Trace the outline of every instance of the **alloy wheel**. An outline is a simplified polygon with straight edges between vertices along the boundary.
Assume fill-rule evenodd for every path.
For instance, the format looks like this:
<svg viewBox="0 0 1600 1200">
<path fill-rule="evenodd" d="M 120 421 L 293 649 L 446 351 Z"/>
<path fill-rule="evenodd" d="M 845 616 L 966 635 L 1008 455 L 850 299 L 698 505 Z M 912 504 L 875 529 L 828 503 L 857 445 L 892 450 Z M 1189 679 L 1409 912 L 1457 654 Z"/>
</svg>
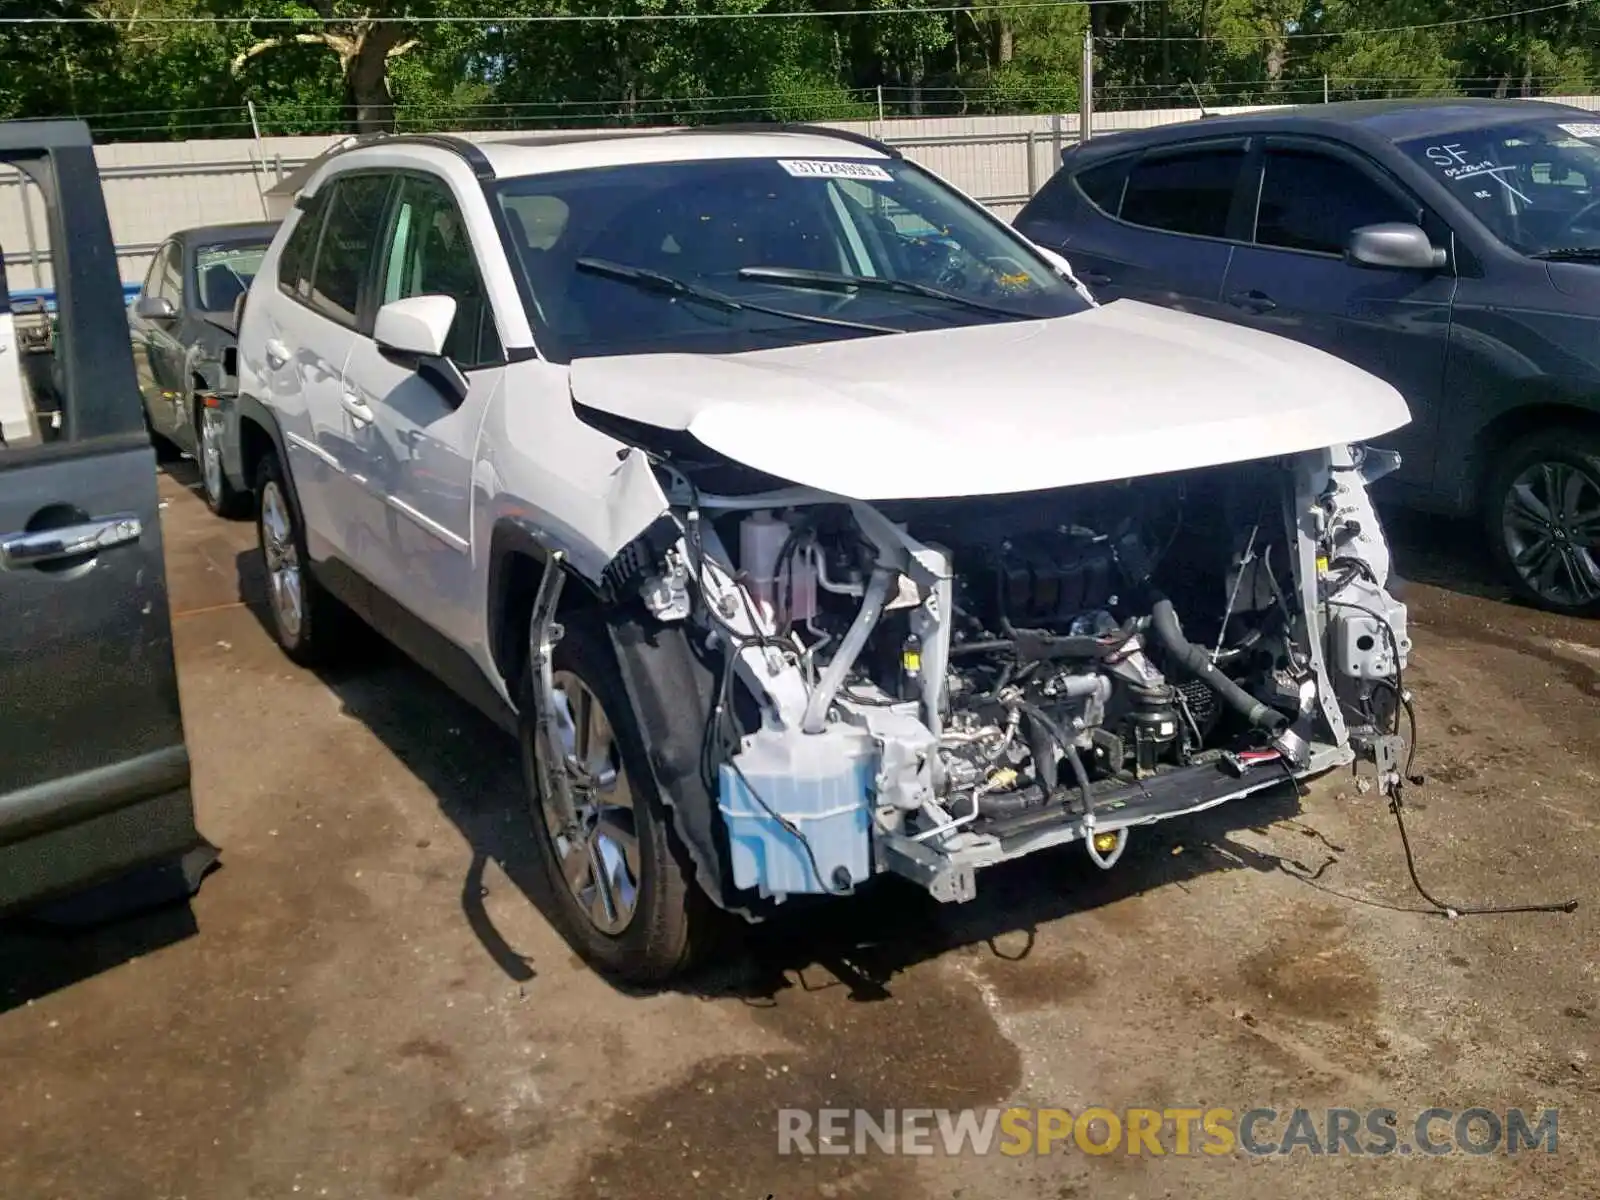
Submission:
<svg viewBox="0 0 1600 1200">
<path fill-rule="evenodd" d="M 573 809 L 570 820 L 565 818 L 552 795 L 541 795 L 542 816 L 564 880 L 588 920 L 601 932 L 615 936 L 631 924 L 638 906 L 641 880 L 639 836 L 634 799 L 612 722 L 596 694 L 575 674 L 560 670 L 553 675 L 554 706 L 562 761 Z"/>
<path fill-rule="evenodd" d="M 260 519 L 262 548 L 269 580 L 273 612 L 284 640 L 291 643 L 298 638 L 303 624 L 304 604 L 301 571 L 291 515 L 284 493 L 276 481 L 268 481 L 262 490 Z"/>
<path fill-rule="evenodd" d="M 221 412 L 213 408 L 202 408 L 199 434 L 202 481 L 207 495 L 214 506 L 222 501 L 224 488 L 221 440 Z"/>
<path fill-rule="evenodd" d="M 1531 464 L 1514 479 L 1502 504 L 1502 535 L 1512 565 L 1525 585 L 1544 601 L 1560 606 L 1589 605 L 1600 599 L 1600 479 L 1570 462 L 1542 461 Z"/>
</svg>

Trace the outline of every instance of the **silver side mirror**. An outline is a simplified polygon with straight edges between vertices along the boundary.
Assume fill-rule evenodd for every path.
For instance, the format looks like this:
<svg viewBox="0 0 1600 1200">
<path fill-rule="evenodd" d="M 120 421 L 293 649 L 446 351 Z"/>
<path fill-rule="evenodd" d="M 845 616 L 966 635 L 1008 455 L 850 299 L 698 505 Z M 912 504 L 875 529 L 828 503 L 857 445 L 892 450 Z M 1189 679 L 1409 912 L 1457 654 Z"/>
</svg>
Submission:
<svg viewBox="0 0 1600 1200">
<path fill-rule="evenodd" d="M 172 320 L 177 316 L 176 309 L 170 300 L 165 297 L 153 296 L 140 296 L 135 305 L 135 314 L 142 319 L 151 320 Z"/>
<path fill-rule="evenodd" d="M 1444 249 L 1435 248 L 1425 232 L 1417 225 L 1401 222 L 1390 222 L 1359 227 L 1352 232 L 1346 251 L 1346 259 L 1354 265 L 1401 270 L 1435 270 L 1446 266 L 1448 255 Z"/>
</svg>

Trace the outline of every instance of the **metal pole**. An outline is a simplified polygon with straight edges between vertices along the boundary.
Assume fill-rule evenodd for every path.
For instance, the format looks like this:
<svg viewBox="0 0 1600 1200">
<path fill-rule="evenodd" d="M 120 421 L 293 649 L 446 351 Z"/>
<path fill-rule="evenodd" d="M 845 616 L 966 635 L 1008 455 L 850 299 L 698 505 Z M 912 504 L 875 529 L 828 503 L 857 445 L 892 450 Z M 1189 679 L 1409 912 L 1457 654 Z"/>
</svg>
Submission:
<svg viewBox="0 0 1600 1200">
<path fill-rule="evenodd" d="M 19 171 L 19 195 L 21 202 L 25 234 L 28 244 L 30 265 L 34 288 L 45 288 L 41 267 L 40 252 L 33 218 L 29 191 L 31 182 L 27 175 Z M 55 282 L 52 278 L 52 289 Z"/>
<path fill-rule="evenodd" d="M 884 120 L 884 111 L 883 88 L 880 83 L 876 88 L 877 115 L 880 125 Z"/>
<path fill-rule="evenodd" d="M 1323 104 L 1329 103 L 1329 77 L 1327 72 L 1324 72 L 1323 79 Z"/>
<path fill-rule="evenodd" d="M 1094 106 L 1093 99 L 1094 77 L 1094 41 L 1092 31 L 1085 30 L 1083 40 L 1080 93 L 1079 136 L 1080 143 L 1088 141 L 1092 135 L 1092 129 Z"/>
<path fill-rule="evenodd" d="M 253 133 L 255 145 L 255 155 L 259 170 L 254 172 L 258 188 L 258 194 L 264 219 L 270 219 L 270 209 L 265 197 L 265 189 L 262 185 L 262 176 L 266 172 L 265 155 L 257 115 L 253 100 L 247 100 L 247 109 Z"/>
<path fill-rule="evenodd" d="M 1036 132 L 1029 128 L 1026 138 L 1026 171 L 1027 191 L 1031 197 L 1038 190 L 1035 154 Z"/>
</svg>

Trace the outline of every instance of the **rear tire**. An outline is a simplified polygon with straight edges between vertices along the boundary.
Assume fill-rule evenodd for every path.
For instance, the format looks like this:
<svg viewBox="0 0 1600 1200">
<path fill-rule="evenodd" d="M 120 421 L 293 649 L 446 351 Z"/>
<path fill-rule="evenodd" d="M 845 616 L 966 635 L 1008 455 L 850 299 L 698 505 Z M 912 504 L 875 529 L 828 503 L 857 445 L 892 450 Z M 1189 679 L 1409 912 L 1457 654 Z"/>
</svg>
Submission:
<svg viewBox="0 0 1600 1200">
<path fill-rule="evenodd" d="M 555 647 L 552 665 L 564 724 L 565 764 L 580 819 L 564 827 L 553 803 L 547 803 L 541 779 L 533 668 L 524 671 L 519 698 L 519 738 L 526 790 L 540 860 L 553 902 L 552 920 L 573 949 L 601 975 L 633 985 L 659 985 L 684 972 L 700 958 L 713 915 L 656 788 L 647 751 L 627 699 L 609 636 L 599 615 L 585 612 L 565 621 L 565 634 Z"/>
<path fill-rule="evenodd" d="M 228 478 L 222 457 L 222 424 L 220 411 L 202 406 L 197 407 L 195 418 L 195 441 L 197 449 L 197 463 L 200 469 L 202 495 L 208 507 L 217 516 L 226 519 L 239 519 L 249 512 L 254 496 L 248 491 L 234 486 Z"/>
<path fill-rule="evenodd" d="M 1523 600 L 1546 611 L 1578 616 L 1600 616 L 1600 435 L 1574 428 L 1552 428 L 1528 435 L 1509 447 L 1491 473 L 1484 501 L 1484 521 L 1494 559 L 1503 576 Z"/>
<path fill-rule="evenodd" d="M 348 615 L 315 578 L 306 546 L 301 515 L 276 455 L 268 452 L 259 464 L 257 482 L 257 532 L 266 572 L 268 591 L 267 604 L 273 634 L 286 655 L 297 664 L 308 667 L 325 663 L 332 658 L 331 647 L 338 644 L 340 628 Z"/>
</svg>

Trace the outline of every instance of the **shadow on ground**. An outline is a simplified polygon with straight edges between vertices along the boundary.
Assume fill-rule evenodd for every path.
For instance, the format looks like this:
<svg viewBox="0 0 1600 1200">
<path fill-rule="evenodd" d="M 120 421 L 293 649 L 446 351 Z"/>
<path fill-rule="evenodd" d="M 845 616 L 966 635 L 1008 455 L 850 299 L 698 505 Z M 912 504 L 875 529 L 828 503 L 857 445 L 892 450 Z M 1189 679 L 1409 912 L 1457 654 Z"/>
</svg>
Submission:
<svg viewBox="0 0 1600 1200">
<path fill-rule="evenodd" d="M 1023 949 L 1007 956 L 1026 957 L 1034 932 L 1045 923 L 1219 870 L 1246 868 L 1312 877 L 1320 868 L 1263 856 L 1232 841 L 1229 834 L 1293 817 L 1299 810 L 1298 795 L 1287 784 L 1250 798 L 1136 832 L 1121 863 L 1111 873 L 1095 869 L 1080 846 L 1064 847 L 984 871 L 976 902 L 942 906 L 913 885 L 881 876 L 850 900 L 794 901 L 794 911 L 755 928 L 731 918 L 714 964 L 675 985 L 675 989 L 703 996 L 773 997 L 803 968 L 819 965 L 850 987 L 854 999 L 887 998 L 889 982 L 902 971 L 958 947 L 1026 934 Z M 318 672 L 349 716 L 367 726 L 428 788 L 470 846 L 472 859 L 461 889 L 462 914 L 489 955 L 514 981 L 532 978 L 532 967 L 497 931 L 483 903 L 484 870 L 492 862 L 549 919 L 553 899 L 541 870 L 527 812 L 516 745 L 498 727 L 374 635 L 347 665 Z M 271 635 L 260 558 L 252 551 L 239 554 L 240 595 Z"/>
<path fill-rule="evenodd" d="M 957 947 L 1022 939 L 1022 949 L 1007 949 L 1007 957 L 1026 957 L 1040 925 L 1218 870 L 1284 871 L 1316 888 L 1320 874 L 1337 858 L 1338 847 L 1317 846 L 1316 863 L 1292 862 L 1253 852 L 1230 837 L 1238 830 L 1290 819 L 1299 811 L 1296 795 L 1285 788 L 1138 832 L 1118 870 L 1106 874 L 1090 866 L 1080 846 L 1065 847 L 984 872 L 976 902 L 944 907 L 899 879 L 877 879 L 854 900 L 803 905 L 760 928 L 730 921 L 730 954 L 677 986 L 696 995 L 768 998 L 790 986 L 806 967 L 819 965 L 847 986 L 855 999 L 883 998 L 894 975 Z M 365 724 L 429 789 L 472 849 L 459 894 L 463 918 L 500 971 L 519 983 L 534 978 L 533 966 L 498 932 L 485 904 L 487 870 L 492 863 L 547 917 L 552 900 L 537 861 L 514 743 L 478 713 L 373 635 L 347 667 L 320 675 L 350 716 Z M 62 930 L 17 918 L 0 925 L 0 1012 L 193 935 L 197 925 L 187 904 L 178 904 L 91 930 Z M 1475 523 L 1403 512 L 1384 513 L 1398 571 L 1404 579 L 1478 597 L 1505 600 Z M 265 583 L 256 551 L 238 554 L 239 596 L 266 626 Z M 180 460 L 163 467 L 174 480 L 194 491 L 199 480 L 194 463 Z"/>
</svg>

